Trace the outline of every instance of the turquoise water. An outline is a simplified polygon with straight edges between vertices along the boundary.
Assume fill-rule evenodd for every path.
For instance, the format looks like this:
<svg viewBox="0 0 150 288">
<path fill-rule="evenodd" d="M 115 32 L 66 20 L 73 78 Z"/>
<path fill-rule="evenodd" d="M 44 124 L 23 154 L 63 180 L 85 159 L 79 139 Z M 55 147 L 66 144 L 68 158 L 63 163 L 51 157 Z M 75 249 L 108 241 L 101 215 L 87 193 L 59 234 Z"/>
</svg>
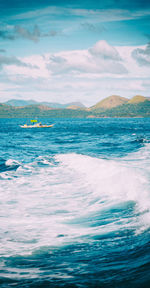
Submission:
<svg viewBox="0 0 150 288">
<path fill-rule="evenodd" d="M 29 122 L 24 119 L 0 119 L 0 137 L 1 141 L 0 156 L 0 268 L 0 287 L 49 287 L 82 287 L 99 288 L 112 287 L 118 288 L 125 287 L 133 287 L 145 288 L 150 287 L 150 136 L 150 119 L 40 119 L 45 124 L 55 123 L 54 128 L 36 129 L 22 129 L 19 125 Z"/>
</svg>

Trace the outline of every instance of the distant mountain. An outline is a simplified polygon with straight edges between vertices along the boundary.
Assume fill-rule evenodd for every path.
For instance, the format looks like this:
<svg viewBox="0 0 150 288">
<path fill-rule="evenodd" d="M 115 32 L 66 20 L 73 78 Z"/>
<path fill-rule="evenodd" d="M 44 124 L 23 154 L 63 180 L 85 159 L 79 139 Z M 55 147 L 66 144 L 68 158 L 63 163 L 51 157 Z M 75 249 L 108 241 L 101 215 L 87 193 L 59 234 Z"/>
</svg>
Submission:
<svg viewBox="0 0 150 288">
<path fill-rule="evenodd" d="M 71 105 L 65 108 L 52 108 L 47 105 L 43 105 L 44 102 L 38 103 L 38 102 L 31 105 L 19 106 L 6 105 L 5 103 L 0 104 L 0 118 L 27 118 L 34 119 L 35 117 L 42 118 L 98 118 L 115 117 L 113 118 L 122 117 L 150 117 L 150 98 L 138 95 L 134 96 L 133 98 L 129 100 L 126 98 L 114 95 L 113 95 L 99 102 L 95 105 L 90 108 L 81 108 L 77 105 Z"/>
<path fill-rule="evenodd" d="M 80 102 L 72 102 L 67 104 L 66 103 L 66 107 L 72 106 L 80 108 L 86 108 L 85 105 L 84 105 Z"/>
<path fill-rule="evenodd" d="M 150 100 L 148 99 L 150 98 L 139 95 L 137 95 L 135 96 L 128 101 L 129 104 L 132 104 L 144 102 L 146 100 Z"/>
<path fill-rule="evenodd" d="M 69 105 L 71 106 L 67 106 L 66 109 L 74 109 L 72 110 L 81 109 L 79 110 L 83 109 L 82 110 L 86 108 L 84 107 L 83 107 L 75 105 Z"/>
<path fill-rule="evenodd" d="M 128 99 L 127 98 L 115 95 L 111 95 L 113 96 L 110 96 L 102 100 L 95 105 L 90 108 L 90 110 L 98 110 L 102 111 L 104 110 L 113 108 L 119 106 L 128 102 L 130 100 Z"/>
<path fill-rule="evenodd" d="M 37 104 L 37 102 L 33 100 L 26 100 L 12 99 L 13 100 L 9 100 L 6 102 L 4 104 L 12 106 L 19 107 L 24 106 Z"/>
<path fill-rule="evenodd" d="M 38 102 L 36 103 L 42 105 L 47 106 L 52 108 L 56 108 L 57 110 L 57 108 L 60 109 L 66 108 L 66 106 L 67 105 L 53 102 Z"/>
<path fill-rule="evenodd" d="M 127 118 L 133 117 L 137 117 L 135 118 L 142 117 L 150 117 L 150 102 L 147 98 L 146 100 L 138 103 L 132 104 L 134 103 L 128 103 L 128 102 L 122 105 L 109 109 L 105 110 L 104 112 L 98 113 L 97 114 L 98 118 L 99 116 L 104 117 L 113 117 L 117 118 L 122 117 L 129 117 Z"/>
<path fill-rule="evenodd" d="M 25 100 L 11 99 L 13 100 L 9 100 L 6 102 L 4 104 L 16 107 L 19 107 L 31 105 L 41 105 L 48 106 L 48 107 L 61 109 L 66 108 L 73 105 L 73 106 L 77 106 L 81 108 L 85 108 L 85 107 L 82 103 L 78 102 L 73 102 L 65 104 L 63 104 L 52 102 L 39 102 L 32 100 Z"/>
</svg>

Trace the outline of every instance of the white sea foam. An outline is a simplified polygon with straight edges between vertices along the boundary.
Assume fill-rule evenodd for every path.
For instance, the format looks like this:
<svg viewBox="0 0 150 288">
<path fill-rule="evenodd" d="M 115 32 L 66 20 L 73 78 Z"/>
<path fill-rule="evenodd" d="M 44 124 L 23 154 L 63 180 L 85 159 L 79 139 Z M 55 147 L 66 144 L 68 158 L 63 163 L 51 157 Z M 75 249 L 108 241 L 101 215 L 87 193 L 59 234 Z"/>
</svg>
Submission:
<svg viewBox="0 0 150 288">
<path fill-rule="evenodd" d="M 13 166 L 20 165 L 20 162 L 13 159 L 8 159 L 5 163 L 6 166 Z"/>
<path fill-rule="evenodd" d="M 149 146 L 147 143 L 143 150 L 121 160 L 105 160 L 77 154 L 63 154 L 57 155 L 54 159 L 50 157 L 40 157 L 33 163 L 26 165 L 22 165 L 15 171 L 9 173 L 16 177 L 1 180 L 0 192 L 1 200 L 1 230 L 0 234 L 1 240 L 1 254 L 8 255 L 19 253 L 29 253 L 40 246 L 59 245 L 69 242 L 76 241 L 83 241 L 84 237 L 89 237 L 93 235 L 106 233 L 124 228 L 133 228 L 137 231 L 141 231 L 149 226 L 149 218 L 150 200 L 148 191 L 150 186 L 149 179 L 149 168 L 148 161 Z M 130 216 L 121 218 L 121 211 L 118 217 L 111 212 L 111 209 L 125 210 L 128 209 L 127 203 L 134 203 L 133 208 L 132 217 Z M 101 217 L 105 219 L 107 223 L 95 224 Z M 43 164 L 39 166 L 39 162 Z M 138 163 L 138 156 L 140 160 Z"/>
</svg>

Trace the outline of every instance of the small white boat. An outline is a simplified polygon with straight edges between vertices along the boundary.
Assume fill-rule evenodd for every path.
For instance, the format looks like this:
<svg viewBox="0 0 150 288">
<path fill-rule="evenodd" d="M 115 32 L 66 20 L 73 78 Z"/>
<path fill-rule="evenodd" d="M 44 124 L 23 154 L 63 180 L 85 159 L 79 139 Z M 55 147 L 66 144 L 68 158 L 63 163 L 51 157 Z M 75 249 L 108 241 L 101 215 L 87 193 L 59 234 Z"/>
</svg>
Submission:
<svg viewBox="0 0 150 288">
<path fill-rule="evenodd" d="M 37 123 L 36 124 L 37 120 L 32 120 L 30 121 L 34 124 L 30 125 L 24 124 L 25 125 L 20 125 L 21 128 L 49 128 L 54 126 L 54 124 L 46 125 L 48 124 L 42 124 L 41 122 Z"/>
</svg>

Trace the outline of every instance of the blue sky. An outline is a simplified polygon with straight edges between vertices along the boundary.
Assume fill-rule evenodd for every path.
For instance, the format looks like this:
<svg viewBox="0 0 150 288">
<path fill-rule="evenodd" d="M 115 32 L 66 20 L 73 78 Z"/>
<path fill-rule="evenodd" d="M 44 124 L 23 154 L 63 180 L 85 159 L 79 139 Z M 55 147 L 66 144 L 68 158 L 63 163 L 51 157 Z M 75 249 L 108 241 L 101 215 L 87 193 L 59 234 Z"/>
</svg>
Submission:
<svg viewBox="0 0 150 288">
<path fill-rule="evenodd" d="M 31 0 L 22 1 L 18 0 L 0 0 L 0 103 L 13 98 L 22 99 L 33 99 L 39 101 L 59 102 L 63 103 L 75 101 L 80 101 L 89 106 L 112 94 L 116 94 L 130 98 L 137 94 L 146 96 L 150 96 L 150 43 L 150 1 L 133 0 L 133 1 L 108 0 L 104 1 L 87 0 L 79 1 L 65 0 L 67 1 Z"/>
</svg>

